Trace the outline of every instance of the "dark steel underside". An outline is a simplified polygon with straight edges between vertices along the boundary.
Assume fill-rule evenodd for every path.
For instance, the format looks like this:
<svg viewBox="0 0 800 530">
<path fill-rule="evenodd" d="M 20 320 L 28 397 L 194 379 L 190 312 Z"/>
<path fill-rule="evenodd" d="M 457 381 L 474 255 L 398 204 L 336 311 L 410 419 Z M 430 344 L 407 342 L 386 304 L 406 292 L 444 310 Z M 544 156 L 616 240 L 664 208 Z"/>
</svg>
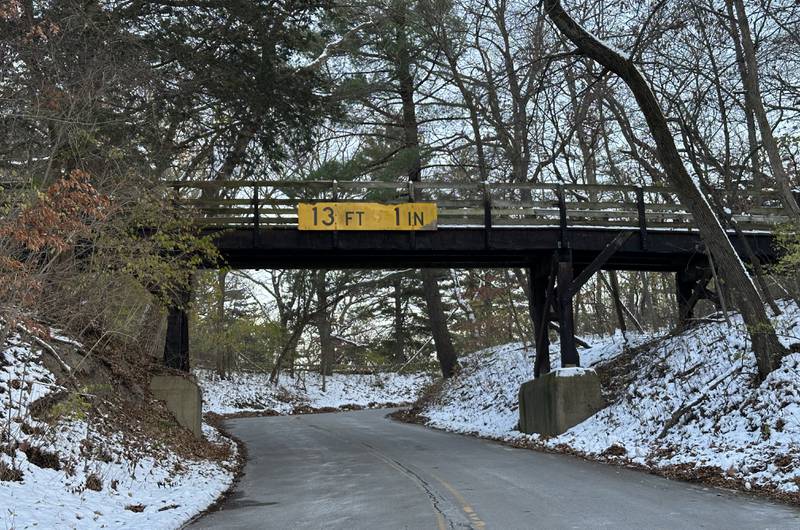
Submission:
<svg viewBox="0 0 800 530">
<path fill-rule="evenodd" d="M 494 228 L 470 227 L 445 227 L 433 232 L 319 232 L 290 229 L 231 229 L 215 233 L 215 243 L 228 266 L 239 269 L 317 268 L 362 268 L 385 269 L 434 267 L 451 268 L 526 267 L 548 260 L 564 241 L 567 247 L 572 249 L 576 267 L 586 266 L 623 229 L 607 228 L 569 228 L 563 233 L 559 227 Z M 675 272 L 681 270 L 694 260 L 704 259 L 703 245 L 697 231 L 652 231 L 643 238 L 640 232 L 635 233 L 604 265 L 603 269 Z M 773 235 L 766 233 L 746 234 L 750 247 L 762 261 L 769 263 L 777 259 Z M 736 235 L 730 234 L 731 241 L 744 261 L 748 261 L 742 243 Z"/>
</svg>

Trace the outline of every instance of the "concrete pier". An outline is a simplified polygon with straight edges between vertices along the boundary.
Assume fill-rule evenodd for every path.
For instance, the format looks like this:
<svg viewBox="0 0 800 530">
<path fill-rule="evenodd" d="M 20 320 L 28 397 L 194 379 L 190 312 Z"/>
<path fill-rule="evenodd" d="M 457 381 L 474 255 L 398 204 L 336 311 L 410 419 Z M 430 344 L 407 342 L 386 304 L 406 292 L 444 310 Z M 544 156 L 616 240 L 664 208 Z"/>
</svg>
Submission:
<svg viewBox="0 0 800 530">
<path fill-rule="evenodd" d="M 164 401 L 168 409 L 175 417 L 179 425 L 188 429 L 198 438 L 202 437 L 202 394 L 199 386 L 191 377 L 183 376 L 156 375 L 151 379 L 150 388 L 153 395 L 156 399 Z"/>
<path fill-rule="evenodd" d="M 519 430 L 530 434 L 536 433 L 548 436 L 556 436 L 587 419 L 605 406 L 601 391 L 599 378 L 593 369 L 575 368 L 558 369 L 547 373 L 536 379 L 526 382 L 520 387 L 519 396 Z"/>
</svg>

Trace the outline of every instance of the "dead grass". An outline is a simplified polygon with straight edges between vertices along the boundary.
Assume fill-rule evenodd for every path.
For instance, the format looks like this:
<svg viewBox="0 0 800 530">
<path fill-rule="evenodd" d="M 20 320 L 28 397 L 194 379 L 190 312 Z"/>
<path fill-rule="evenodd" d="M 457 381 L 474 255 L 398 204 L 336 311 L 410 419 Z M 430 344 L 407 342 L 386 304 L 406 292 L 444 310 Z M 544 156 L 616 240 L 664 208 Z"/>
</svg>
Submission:
<svg viewBox="0 0 800 530">
<path fill-rule="evenodd" d="M 23 446 L 19 448 L 25 453 L 29 462 L 43 469 L 52 469 L 58 471 L 62 469 L 61 461 L 56 453 L 45 451 L 38 447 L 34 446 Z"/>
<path fill-rule="evenodd" d="M 85 487 L 90 490 L 97 491 L 101 491 L 103 487 L 102 481 L 98 475 L 94 474 L 90 474 L 86 480 Z"/>
<path fill-rule="evenodd" d="M 22 481 L 23 477 L 23 473 L 21 470 L 12 468 L 4 462 L 0 460 L 0 481 L 11 481 L 18 482 Z"/>
</svg>

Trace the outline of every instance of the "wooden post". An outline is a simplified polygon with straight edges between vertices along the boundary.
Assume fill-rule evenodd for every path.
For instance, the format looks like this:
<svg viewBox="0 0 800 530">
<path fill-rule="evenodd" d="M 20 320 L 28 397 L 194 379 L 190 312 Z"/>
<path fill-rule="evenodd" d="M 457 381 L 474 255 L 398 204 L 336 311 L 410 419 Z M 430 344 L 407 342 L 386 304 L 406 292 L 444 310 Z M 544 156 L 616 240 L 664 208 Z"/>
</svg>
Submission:
<svg viewBox="0 0 800 530">
<path fill-rule="evenodd" d="M 637 186 L 636 190 L 637 204 L 638 220 L 640 236 L 640 244 L 642 250 L 647 250 L 648 246 L 647 241 L 647 230 L 646 211 L 642 186 Z"/>
<path fill-rule="evenodd" d="M 694 306 L 689 304 L 694 290 L 695 282 L 689 277 L 689 273 L 685 269 L 675 273 L 675 297 L 678 302 L 678 325 L 683 326 L 687 320 L 694 316 Z"/>
<path fill-rule="evenodd" d="M 710 292 L 707 286 L 712 277 L 712 272 L 707 263 L 700 262 L 691 264 L 684 269 L 676 273 L 676 296 L 678 304 L 678 325 L 682 326 L 686 324 L 688 320 L 694 317 L 694 309 L 698 301 L 702 299 L 709 299 L 717 305 L 721 305 L 716 293 Z"/>
<path fill-rule="evenodd" d="M 484 182 L 483 185 L 484 218 L 484 245 L 486 249 L 490 249 L 490 235 L 492 227 L 492 208 L 491 195 L 488 183 Z"/>
<path fill-rule="evenodd" d="M 416 193 L 417 193 L 414 180 L 408 182 L 408 188 L 409 202 L 416 202 Z M 409 230 L 409 241 L 411 250 L 416 249 L 416 232 L 413 230 Z"/>
<path fill-rule="evenodd" d="M 253 246 L 256 246 L 258 244 L 260 235 L 259 231 L 260 229 L 260 208 L 258 190 L 258 185 L 255 185 L 253 189 L 253 198 L 252 200 L 254 217 L 253 224 Z"/>
<path fill-rule="evenodd" d="M 558 308 L 561 349 L 561 367 L 568 367 L 580 366 L 579 358 L 574 337 L 574 316 L 572 283 L 573 279 L 573 272 L 572 253 L 570 249 L 560 249 L 559 253 L 557 278 Z"/>
<path fill-rule="evenodd" d="M 565 248 L 567 245 L 567 229 L 568 223 L 566 206 L 564 185 L 559 184 L 556 191 L 558 200 L 560 234 L 560 238 L 559 242 L 560 248 Z"/>
<path fill-rule="evenodd" d="M 537 378 L 544 373 L 548 373 L 551 369 L 549 357 L 549 332 L 547 324 L 549 320 L 549 309 L 547 305 L 547 296 L 549 277 L 543 274 L 541 270 L 531 267 L 528 272 L 530 292 L 529 303 L 530 316 L 533 324 L 536 356 L 534 366 L 534 377 Z"/>
<path fill-rule="evenodd" d="M 338 202 L 338 183 L 335 179 L 331 181 L 331 198 L 332 202 Z M 339 237 L 338 230 L 334 230 L 331 234 L 332 240 L 332 244 L 334 249 L 338 249 L 339 245 Z"/>
<path fill-rule="evenodd" d="M 189 302 L 190 296 L 190 292 L 182 292 L 177 296 L 175 301 L 168 309 L 167 328 L 164 352 L 164 363 L 167 367 L 187 372 L 190 370 L 189 359 L 189 339 L 187 307 Z"/>
</svg>

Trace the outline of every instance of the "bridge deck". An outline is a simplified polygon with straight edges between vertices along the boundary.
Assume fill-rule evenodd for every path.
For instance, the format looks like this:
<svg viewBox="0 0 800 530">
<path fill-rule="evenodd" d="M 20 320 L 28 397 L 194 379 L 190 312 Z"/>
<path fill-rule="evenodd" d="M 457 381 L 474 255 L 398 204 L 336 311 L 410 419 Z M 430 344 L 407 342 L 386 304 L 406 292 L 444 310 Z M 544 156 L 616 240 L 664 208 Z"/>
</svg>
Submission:
<svg viewBox="0 0 800 530">
<path fill-rule="evenodd" d="M 457 183 L 438 182 L 236 181 L 221 182 L 173 182 L 178 203 L 190 207 L 205 233 L 215 235 L 217 246 L 228 265 L 238 268 L 362 267 L 366 268 L 527 266 L 548 258 L 558 248 L 571 247 L 576 267 L 588 263 L 623 229 L 635 232 L 603 267 L 611 269 L 677 271 L 702 254 L 702 244 L 690 213 L 679 202 L 672 188 L 657 186 Z M 436 202 L 439 214 L 438 231 L 403 232 L 340 231 L 335 233 L 297 230 L 297 204 L 324 201 L 399 203 L 413 201 Z M 770 263 L 777 257 L 771 232 L 777 224 L 790 220 L 776 191 L 741 192 L 730 214 L 759 258 Z M 745 260 L 743 242 L 731 231 L 731 241 Z"/>
<path fill-rule="evenodd" d="M 307 232 L 294 229 L 230 229 L 216 233 L 216 244 L 229 266 L 236 268 L 393 268 L 418 267 L 527 267 L 536 262 L 548 261 L 563 239 L 560 227 L 481 228 L 450 227 L 428 232 L 407 233 L 393 232 Z M 703 256 L 702 244 L 697 231 L 648 230 L 644 242 L 641 233 L 634 233 L 603 267 L 607 269 L 661 271 L 679 271 L 693 260 Z M 568 228 L 564 234 L 565 245 L 572 249 L 576 268 L 587 264 L 624 229 L 608 228 Z M 777 257 L 770 233 L 751 233 L 746 236 L 751 247 L 763 262 L 773 262 Z M 731 238 L 740 255 L 745 256 L 742 243 L 734 233 Z"/>
<path fill-rule="evenodd" d="M 239 268 L 394 268 L 417 267 L 529 267 L 529 306 L 536 342 L 535 376 L 549 371 L 549 335 L 546 322 L 558 320 L 562 366 L 580 366 L 574 335 L 574 295 L 590 275 L 600 269 L 676 271 L 676 294 L 680 318 L 688 318 L 699 297 L 707 295 L 708 269 L 702 243 L 691 215 L 682 207 L 671 189 L 662 187 L 530 184 L 333 182 L 174 182 L 176 204 L 185 206 L 207 235 L 211 235 L 228 266 Z M 425 201 L 436 203 L 439 219 L 437 231 L 306 231 L 298 229 L 298 204 L 331 201 L 394 203 Z M 746 260 L 745 243 L 765 263 L 777 259 L 772 232 L 777 224 L 790 220 L 774 192 L 743 193 L 728 215 L 740 230 L 729 235 L 739 254 Z M 188 320 L 182 302 L 170 307 L 164 356 L 166 365 L 181 369 L 188 369 Z"/>
</svg>

